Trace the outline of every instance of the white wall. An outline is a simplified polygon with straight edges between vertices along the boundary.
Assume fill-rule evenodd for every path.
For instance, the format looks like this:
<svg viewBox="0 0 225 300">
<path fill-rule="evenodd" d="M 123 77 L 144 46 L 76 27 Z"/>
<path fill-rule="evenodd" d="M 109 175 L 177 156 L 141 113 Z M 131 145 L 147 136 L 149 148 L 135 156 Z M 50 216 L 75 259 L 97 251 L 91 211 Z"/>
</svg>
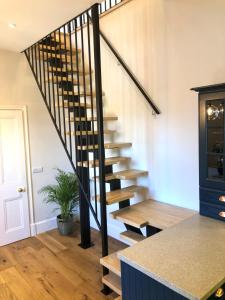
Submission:
<svg viewBox="0 0 225 300">
<path fill-rule="evenodd" d="M 105 112 L 119 115 L 119 121 L 110 125 L 119 131 L 115 136 L 115 140 L 133 142 L 132 148 L 121 153 L 132 157 L 130 167 L 149 170 L 149 176 L 137 181 L 148 188 L 149 197 L 166 202 L 189 208 L 198 209 L 199 205 L 198 184 L 198 118 L 197 111 L 198 103 L 196 94 L 190 91 L 190 87 L 224 82 L 225 74 L 225 62 L 224 58 L 225 40 L 225 2 L 221 0 L 190 0 L 186 1 L 174 0 L 132 0 L 127 4 L 101 19 L 101 28 L 130 67 L 162 112 L 161 116 L 153 117 L 152 110 L 117 62 L 106 46 L 102 42 L 103 88 L 106 94 L 105 101 Z M 19 104 L 28 106 L 30 139 L 32 166 L 44 166 L 44 173 L 33 175 L 35 207 L 35 217 L 37 222 L 52 217 L 51 208 L 43 205 L 40 197 L 37 192 L 43 184 L 53 181 L 54 173 L 51 169 L 56 166 L 66 169 L 70 167 L 43 103 L 35 82 L 24 57 L 20 54 L 0 51 L 0 105 Z M 119 223 L 110 221 L 109 232 L 117 237 Z M 117 205 L 109 209 L 117 209 Z"/>
<path fill-rule="evenodd" d="M 33 193 L 34 203 L 34 213 L 35 221 L 38 226 L 38 231 L 44 230 L 50 226 L 55 226 L 54 216 L 58 213 L 56 212 L 52 212 L 53 207 L 42 203 L 43 196 L 38 194 L 38 192 L 42 186 L 50 183 L 54 183 L 55 170 L 52 169 L 58 167 L 66 170 L 70 170 L 70 165 L 49 116 L 33 76 L 30 70 L 27 62 L 23 54 L 17 54 L 12 52 L 0 50 L 0 106 L 9 105 L 26 105 L 28 110 L 29 135 L 31 159 L 31 167 L 43 167 L 43 173 L 36 174 L 32 174 Z"/>
<path fill-rule="evenodd" d="M 131 166 L 149 170 L 149 179 L 140 179 L 139 183 L 149 187 L 149 196 L 157 200 L 197 210 L 199 209 L 198 176 L 198 105 L 197 94 L 189 90 L 196 86 L 225 82 L 225 2 L 221 0 L 190 0 L 186 1 L 174 0 L 132 0 L 127 4 L 101 19 L 101 29 L 118 51 L 160 109 L 162 114 L 156 117 L 152 117 L 152 110 L 130 80 L 127 75 L 102 41 L 103 89 L 106 93 L 105 110 L 114 113 L 119 116 L 119 120 L 115 127 L 119 133 L 115 140 L 133 142 L 132 149 L 121 153 L 131 154 L 132 160 Z M 117 222 L 110 222 L 109 231 L 118 226 Z M 117 205 L 111 209 L 118 209 Z"/>
</svg>

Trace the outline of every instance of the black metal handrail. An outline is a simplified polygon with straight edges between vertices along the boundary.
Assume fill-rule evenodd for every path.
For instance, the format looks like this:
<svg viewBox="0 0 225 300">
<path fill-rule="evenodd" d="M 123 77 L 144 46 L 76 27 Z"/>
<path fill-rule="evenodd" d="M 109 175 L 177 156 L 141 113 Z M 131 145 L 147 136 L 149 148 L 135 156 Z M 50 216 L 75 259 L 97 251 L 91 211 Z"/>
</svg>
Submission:
<svg viewBox="0 0 225 300">
<path fill-rule="evenodd" d="M 102 38 L 107 45 L 115 56 L 124 69 L 136 86 L 141 93 L 150 105 L 155 113 L 159 115 L 161 113 L 159 109 L 154 103 L 150 96 L 147 93 L 136 77 L 132 72 L 125 62 L 106 37 L 100 29 L 100 34 Z"/>
</svg>

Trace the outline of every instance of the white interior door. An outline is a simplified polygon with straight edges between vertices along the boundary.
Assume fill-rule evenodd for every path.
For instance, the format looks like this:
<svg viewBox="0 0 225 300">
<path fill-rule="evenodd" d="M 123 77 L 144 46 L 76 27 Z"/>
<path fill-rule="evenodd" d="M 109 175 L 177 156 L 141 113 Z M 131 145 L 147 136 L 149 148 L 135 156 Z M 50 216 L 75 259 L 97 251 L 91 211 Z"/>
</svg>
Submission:
<svg viewBox="0 0 225 300">
<path fill-rule="evenodd" d="M 25 143 L 24 128 L 23 111 L 14 109 L 6 110 L 0 108 L 0 246 L 4 245 L 26 238 L 30 236 L 29 213 L 26 168 L 26 160 Z"/>
</svg>

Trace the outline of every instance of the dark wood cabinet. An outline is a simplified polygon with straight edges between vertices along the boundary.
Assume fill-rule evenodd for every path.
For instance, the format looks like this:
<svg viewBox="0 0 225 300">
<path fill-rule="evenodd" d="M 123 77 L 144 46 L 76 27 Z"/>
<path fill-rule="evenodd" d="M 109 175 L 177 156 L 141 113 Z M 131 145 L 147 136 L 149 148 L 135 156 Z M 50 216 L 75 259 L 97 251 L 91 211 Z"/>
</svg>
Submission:
<svg viewBox="0 0 225 300">
<path fill-rule="evenodd" d="M 223 221 L 225 221 L 225 141 L 225 117 L 224 113 L 225 105 L 225 84 L 220 84 L 195 88 L 191 89 L 199 93 L 199 166 L 200 178 L 199 176 L 200 184 L 200 214 Z"/>
</svg>

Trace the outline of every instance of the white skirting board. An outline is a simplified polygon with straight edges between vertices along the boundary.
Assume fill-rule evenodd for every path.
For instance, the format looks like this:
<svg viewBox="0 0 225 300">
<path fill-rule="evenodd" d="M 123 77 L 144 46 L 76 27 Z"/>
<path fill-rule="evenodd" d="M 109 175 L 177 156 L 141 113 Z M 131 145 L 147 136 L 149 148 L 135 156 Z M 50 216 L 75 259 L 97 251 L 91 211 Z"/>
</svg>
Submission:
<svg viewBox="0 0 225 300">
<path fill-rule="evenodd" d="M 57 228 L 57 223 L 56 216 L 54 217 L 37 222 L 30 225 L 31 236 L 35 236 L 36 235 L 47 231 L 52 230 Z M 79 219 L 78 215 L 74 215 L 74 221 L 78 221 Z"/>
<path fill-rule="evenodd" d="M 46 219 L 42 221 L 37 222 L 30 225 L 31 235 L 32 236 L 34 236 L 41 233 L 57 228 L 57 224 L 56 217 L 51 218 L 47 219 Z"/>
<path fill-rule="evenodd" d="M 30 225 L 31 235 L 32 236 L 57 228 L 57 224 L 56 217 L 54 217 L 52 218 L 46 219 L 32 224 Z M 108 224 L 108 235 L 118 240 L 123 241 L 120 237 L 120 233 L 127 229 L 125 227 L 125 226 L 119 222 L 115 221 L 109 221 Z M 90 215 L 91 223 L 91 227 L 97 230 L 99 230 L 95 221 L 91 214 Z M 75 218 L 75 220 L 78 220 L 78 218 Z"/>
</svg>

